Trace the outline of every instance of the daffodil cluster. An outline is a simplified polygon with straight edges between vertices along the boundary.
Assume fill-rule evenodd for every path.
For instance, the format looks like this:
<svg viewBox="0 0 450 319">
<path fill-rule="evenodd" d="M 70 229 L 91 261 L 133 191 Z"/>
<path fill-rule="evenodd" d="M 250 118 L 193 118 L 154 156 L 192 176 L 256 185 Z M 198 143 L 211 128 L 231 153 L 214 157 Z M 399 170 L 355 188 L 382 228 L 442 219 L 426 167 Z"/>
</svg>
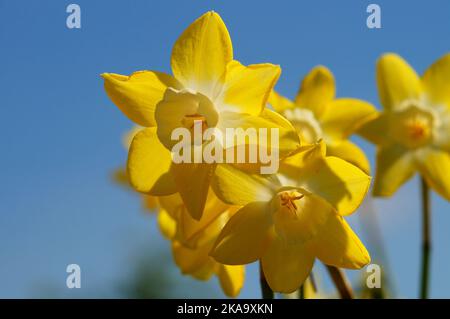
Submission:
<svg viewBox="0 0 450 319">
<path fill-rule="evenodd" d="M 204 280 L 216 274 L 225 293 L 230 296 L 237 296 L 244 282 L 244 265 L 259 260 L 268 283 L 272 291 L 290 293 L 299 288 L 307 278 L 316 260 L 335 267 L 358 269 L 369 263 L 370 257 L 365 247 L 343 217 L 354 213 L 363 200 L 370 186 L 369 164 L 361 150 L 349 141 L 348 137 L 378 115 L 372 105 L 356 99 L 335 99 L 335 86 L 332 74 L 324 66 L 316 67 L 304 80 L 294 103 L 272 91 L 282 71 L 279 66 L 267 63 L 246 66 L 234 59 L 231 40 L 224 23 L 216 12 L 208 12 L 192 23 L 182 34 L 173 47 L 171 59 L 172 75 L 154 71 L 139 71 L 128 76 L 111 73 L 103 74 L 105 89 L 109 97 L 126 116 L 140 127 L 134 135 L 129 150 L 126 175 L 132 187 L 143 195 L 149 208 L 156 210 L 161 231 L 171 242 L 174 260 L 183 273 Z M 269 149 L 277 155 L 277 171 L 270 174 L 261 174 L 261 162 L 191 162 L 177 163 L 173 161 L 173 131 L 179 127 L 192 130 L 198 122 L 202 131 L 212 127 L 225 135 L 228 128 L 277 129 L 279 140 L 276 149 Z M 250 149 L 252 143 L 243 138 L 234 148 Z M 256 143 L 256 149 L 269 148 L 270 143 L 259 138 Z M 193 147 L 209 145 L 213 141 L 201 141 L 200 145 L 193 142 Z"/>
</svg>

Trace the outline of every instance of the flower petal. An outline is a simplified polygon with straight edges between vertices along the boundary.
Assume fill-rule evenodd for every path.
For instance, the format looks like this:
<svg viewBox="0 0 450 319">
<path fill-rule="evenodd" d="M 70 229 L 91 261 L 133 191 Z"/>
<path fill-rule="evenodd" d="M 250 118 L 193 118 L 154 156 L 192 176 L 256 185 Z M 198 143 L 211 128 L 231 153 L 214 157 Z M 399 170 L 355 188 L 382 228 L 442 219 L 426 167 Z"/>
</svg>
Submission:
<svg viewBox="0 0 450 319">
<path fill-rule="evenodd" d="M 367 174 L 370 174 L 370 164 L 365 154 L 358 146 L 347 140 L 335 144 L 327 145 L 327 155 L 330 156 L 338 157 L 356 166 L 362 170 Z"/>
<path fill-rule="evenodd" d="M 296 186 L 301 187 L 314 194 L 319 196 L 324 199 L 334 207 L 340 214 L 345 215 L 353 213 L 361 203 L 368 190 L 370 183 L 370 177 L 357 167 L 339 158 L 330 156 L 324 157 L 323 152 L 323 142 L 310 149 L 294 155 L 284 160 L 280 168 L 280 172 L 286 176 L 292 181 L 296 181 Z"/>
<path fill-rule="evenodd" d="M 229 111 L 254 115 L 259 115 L 265 107 L 266 103 L 271 92 L 281 73 L 281 67 L 271 64 L 258 64 L 245 66 L 237 61 L 231 61 L 227 66 L 225 81 L 222 90 L 222 94 L 215 100 L 221 111 Z"/>
<path fill-rule="evenodd" d="M 314 261 L 314 256 L 306 248 L 304 244 L 292 245 L 288 245 L 282 240 L 275 235 L 274 235 L 272 240 L 266 253 L 262 256 L 261 260 L 264 274 L 271 289 L 276 292 L 286 293 L 290 293 L 298 289 L 307 278 L 313 267 Z"/>
<path fill-rule="evenodd" d="M 196 20 L 187 28 L 176 42 L 172 50 L 171 63 L 173 73 L 176 78 L 186 87 L 202 93 L 210 97 L 212 96 L 216 85 L 219 80 L 225 72 L 227 64 L 233 59 L 233 53 L 231 40 L 227 29 L 221 18 L 217 13 L 211 11 L 206 13 Z"/>
<path fill-rule="evenodd" d="M 390 196 L 396 192 L 398 188 L 413 176 L 415 172 L 415 166 L 411 154 L 400 146 L 394 145 L 382 147 L 377 150 L 377 162 L 376 173 L 373 190 L 373 196 Z"/>
<path fill-rule="evenodd" d="M 424 155 L 418 162 L 418 167 L 420 172 L 427 182 L 428 185 L 432 188 L 439 194 L 446 199 L 450 201 L 450 180 L 449 176 L 450 168 L 450 154 L 444 151 L 433 149 L 429 149 Z"/>
<path fill-rule="evenodd" d="M 164 237 L 169 240 L 174 238 L 176 233 L 176 223 L 175 221 L 166 210 L 162 209 L 160 209 L 157 220 L 159 228 Z"/>
<path fill-rule="evenodd" d="M 127 166 L 127 170 L 131 185 L 138 191 L 156 196 L 173 194 L 176 190 L 174 182 L 169 172 L 171 161 L 171 153 L 160 143 L 156 133 L 156 126 L 149 128 L 145 128 L 135 135 L 129 150 Z"/>
<path fill-rule="evenodd" d="M 180 84 L 172 76 L 160 72 L 150 71 L 139 71 L 127 76 L 111 73 L 106 73 L 102 74 L 104 81 L 104 86 L 108 96 L 117 107 L 131 120 L 137 124 L 142 126 L 149 127 L 156 125 L 154 114 L 155 108 L 157 104 L 162 98 L 167 87 L 179 88 Z"/>
<path fill-rule="evenodd" d="M 181 196 L 189 214 L 196 220 L 200 220 L 203 213 L 212 176 L 216 165 L 215 164 L 197 163 L 185 163 L 175 164 L 175 163 L 171 165 L 170 171 L 174 179 L 177 189 Z"/>
<path fill-rule="evenodd" d="M 210 254 L 214 259 L 221 263 L 231 265 L 240 265 L 250 263 L 259 259 L 266 250 L 268 243 L 268 232 L 272 224 L 269 210 L 269 206 L 267 202 L 252 202 L 239 210 L 227 223 L 218 237 Z"/>
<path fill-rule="evenodd" d="M 275 189 L 279 187 L 278 181 L 271 176 L 262 176 L 258 174 L 250 174 L 230 165 L 222 164 L 217 166 L 212 182 L 212 187 L 219 198 L 226 203 L 233 205 L 239 205 L 243 206 L 251 202 L 260 201 L 269 201 L 273 196 Z"/>
<path fill-rule="evenodd" d="M 360 127 L 368 121 L 376 117 L 377 112 L 374 106 L 367 102 L 361 100 L 348 98 L 341 98 L 335 100 L 331 103 L 323 114 L 321 121 L 322 128 L 326 136 L 334 140 L 334 141 L 348 138 L 352 134 Z"/>
<path fill-rule="evenodd" d="M 359 207 L 368 191 L 370 184 L 371 177 L 366 174 L 357 167 L 337 157 L 326 157 L 325 161 L 325 165 L 316 176 L 313 176 L 314 180 L 307 180 L 308 187 L 315 187 L 314 192 L 318 195 L 325 199 L 342 215 L 348 215 L 353 213 Z"/>
<path fill-rule="evenodd" d="M 177 241 L 172 241 L 172 251 L 175 262 L 180 269 L 183 274 L 191 275 L 200 280 L 205 280 L 209 279 L 216 269 L 218 265 L 213 259 L 208 256 L 208 252 L 211 246 L 203 246 L 196 249 L 190 249 L 183 246 Z"/>
<path fill-rule="evenodd" d="M 399 56 L 392 53 L 384 54 L 378 61 L 377 66 L 377 82 L 381 103 L 387 110 L 396 108 L 402 101 L 409 99 L 418 99 L 422 91 L 422 87 L 421 80 L 418 76 L 413 68 L 404 60 Z"/>
<path fill-rule="evenodd" d="M 300 139 L 294 127 L 283 117 L 277 113 L 266 108 L 259 116 L 254 116 L 232 112 L 223 112 L 220 116 L 218 127 L 225 137 L 227 129 L 234 128 L 235 135 L 238 135 L 239 130 L 243 130 L 243 135 L 247 130 L 255 132 L 256 137 L 256 141 L 252 140 L 242 140 L 247 146 L 252 145 L 256 147 L 259 155 L 264 149 L 269 155 L 276 149 L 279 158 L 283 158 L 295 150 L 300 146 Z M 241 147 L 242 143 L 238 138 L 236 142 L 236 147 Z M 246 149 L 246 154 L 250 151 Z"/>
<path fill-rule="evenodd" d="M 245 266 L 239 266 L 221 265 L 219 268 L 218 277 L 222 288 L 225 294 L 230 297 L 236 297 L 239 293 L 243 286 L 245 278 Z"/>
<path fill-rule="evenodd" d="M 431 100 L 435 103 L 445 103 L 449 109 L 450 107 L 450 52 L 440 58 L 427 69 L 422 78 L 423 80 L 424 88 L 428 95 Z"/>
<path fill-rule="evenodd" d="M 287 98 L 274 91 L 273 90 L 269 97 L 268 102 L 273 108 L 275 111 L 281 113 L 288 109 L 296 108 L 295 107 L 296 105 L 290 100 Z"/>
<path fill-rule="evenodd" d="M 296 97 L 295 102 L 298 106 L 310 109 L 314 114 L 316 118 L 320 119 L 325 110 L 328 103 L 332 101 L 335 96 L 335 84 L 334 77 L 330 70 L 323 66 L 317 66 L 310 71 L 310 73 L 303 79 L 298 93 Z"/>
<path fill-rule="evenodd" d="M 333 266 L 354 269 L 359 269 L 366 265 L 370 262 L 370 256 L 366 249 L 357 236 L 352 230 L 345 220 L 340 216 L 336 214 L 329 218 L 327 222 L 316 237 L 311 240 L 307 245 L 309 250 L 313 254 L 325 264 Z"/>
<path fill-rule="evenodd" d="M 366 123 L 360 128 L 358 129 L 357 134 L 361 135 L 361 136 L 369 141 L 374 144 L 381 145 L 390 143 L 391 139 L 388 134 L 389 116 L 385 113 L 378 113 L 378 116 Z"/>
</svg>

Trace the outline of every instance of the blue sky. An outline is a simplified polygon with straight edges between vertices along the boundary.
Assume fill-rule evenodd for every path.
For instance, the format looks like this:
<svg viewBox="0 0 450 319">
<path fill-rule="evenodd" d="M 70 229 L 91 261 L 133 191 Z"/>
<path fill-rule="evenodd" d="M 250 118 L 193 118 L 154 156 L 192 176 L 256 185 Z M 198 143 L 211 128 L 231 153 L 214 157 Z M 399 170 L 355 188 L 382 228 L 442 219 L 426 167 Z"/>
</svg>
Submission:
<svg viewBox="0 0 450 319">
<path fill-rule="evenodd" d="M 0 297 L 18 297 L 61 296 L 118 297 L 116 283 L 125 281 L 133 271 L 135 261 L 142 255 L 155 256 L 155 268 L 159 254 L 168 255 L 169 247 L 158 233 L 153 216 L 143 212 L 138 196 L 111 182 L 111 172 L 126 161 L 126 153 L 121 144 L 121 137 L 132 125 L 107 98 L 99 74 L 106 72 L 127 74 L 137 70 L 148 69 L 170 72 L 170 51 L 175 40 L 192 21 L 208 10 L 215 10 L 222 16 L 231 34 L 236 58 L 245 64 L 265 62 L 280 64 L 283 71 L 276 88 L 283 94 L 294 97 L 301 78 L 314 66 L 322 63 L 334 72 L 337 82 L 337 94 L 368 100 L 379 107 L 374 72 L 375 61 L 383 52 L 396 52 L 403 56 L 421 73 L 436 59 L 450 50 L 450 4 L 447 0 L 422 2 L 400 1 L 376 1 L 382 8 L 382 30 L 369 30 L 366 26 L 366 6 L 375 1 L 201 1 L 75 1 L 81 8 L 82 29 L 72 31 L 66 27 L 66 7 L 70 1 L 22 1 L 0 0 L 0 131 L 2 181 L 0 187 Z M 374 200 L 397 292 L 404 297 L 416 297 L 418 289 L 420 220 L 418 179 L 414 178 L 389 200 Z M 450 204 L 433 194 L 433 245 L 431 287 L 431 297 L 450 297 L 450 231 Z M 180 297 L 222 296 L 215 279 L 206 284 L 177 275 L 177 269 L 170 267 L 177 281 L 173 295 Z M 65 288 L 65 266 L 77 262 L 82 268 L 82 289 L 76 291 Z M 241 297 L 259 297 L 256 269 L 252 264 Z M 356 139 L 374 163 L 374 148 L 361 140 Z M 349 220 L 365 239 L 357 216 Z M 355 279 L 359 273 L 350 272 Z"/>
</svg>

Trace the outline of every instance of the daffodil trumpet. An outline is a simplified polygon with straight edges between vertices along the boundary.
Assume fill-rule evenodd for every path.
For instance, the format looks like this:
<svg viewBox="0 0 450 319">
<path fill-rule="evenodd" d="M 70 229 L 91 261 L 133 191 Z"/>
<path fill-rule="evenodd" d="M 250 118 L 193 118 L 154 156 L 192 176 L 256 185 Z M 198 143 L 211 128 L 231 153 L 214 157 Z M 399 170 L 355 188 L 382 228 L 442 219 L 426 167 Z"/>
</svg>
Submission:
<svg viewBox="0 0 450 319">
<path fill-rule="evenodd" d="M 172 161 L 177 164 L 184 163 L 211 163 L 252 164 L 259 163 L 260 174 L 273 174 L 277 172 L 279 160 L 279 128 L 270 128 L 270 135 L 267 128 L 226 128 L 224 133 L 216 128 L 205 128 L 204 121 L 196 118 L 186 127 L 180 127 L 173 130 L 171 135 L 171 139 L 178 142 L 172 147 Z"/>
</svg>

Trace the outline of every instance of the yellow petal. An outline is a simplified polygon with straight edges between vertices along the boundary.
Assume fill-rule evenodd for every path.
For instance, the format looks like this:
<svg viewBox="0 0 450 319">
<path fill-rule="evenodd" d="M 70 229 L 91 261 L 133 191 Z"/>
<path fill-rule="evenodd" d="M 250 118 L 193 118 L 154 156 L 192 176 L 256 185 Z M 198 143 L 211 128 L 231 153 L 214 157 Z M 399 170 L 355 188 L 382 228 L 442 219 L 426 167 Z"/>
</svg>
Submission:
<svg viewBox="0 0 450 319">
<path fill-rule="evenodd" d="M 221 263 L 231 265 L 240 265 L 253 262 L 260 258 L 266 249 L 268 242 L 267 237 L 269 229 L 272 225 L 268 202 L 252 202 L 239 210 L 227 223 L 218 237 L 210 254 L 215 260 Z"/>
<path fill-rule="evenodd" d="M 148 127 L 156 125 L 154 114 L 156 105 L 162 98 L 167 87 L 179 88 L 180 84 L 171 76 L 160 72 L 150 71 L 139 71 L 127 76 L 111 73 L 106 73 L 102 74 L 104 81 L 104 86 L 108 96 L 117 107 L 131 120 L 137 124 L 143 126 Z"/>
<path fill-rule="evenodd" d="M 239 293 L 243 286 L 245 277 L 245 266 L 237 266 L 221 265 L 219 268 L 218 279 L 219 277 L 220 284 L 225 294 L 230 297 L 236 297 Z"/>
<path fill-rule="evenodd" d="M 270 201 L 276 188 L 278 188 L 279 184 L 272 176 L 264 176 L 257 174 L 249 174 L 241 170 L 230 165 L 222 164 L 217 166 L 212 182 L 212 187 L 219 198 L 226 203 L 233 205 L 245 205 L 251 202 L 260 201 Z"/>
<path fill-rule="evenodd" d="M 384 54 L 378 61 L 377 66 L 377 82 L 381 104 L 387 109 L 395 109 L 403 101 L 407 99 L 418 99 L 422 91 L 422 87 L 421 80 L 411 66 L 399 56 L 392 53 Z"/>
<path fill-rule="evenodd" d="M 166 210 L 162 209 L 161 209 L 158 214 L 158 220 L 157 218 L 159 228 L 164 237 L 169 240 L 174 238 L 176 233 L 176 223 L 175 221 Z"/>
<path fill-rule="evenodd" d="M 179 242 L 173 240 L 172 245 L 172 249 L 173 255 L 175 262 L 180 269 L 183 274 L 187 274 L 192 275 L 196 278 L 201 280 L 205 280 L 209 279 L 214 272 L 217 266 L 217 264 L 213 259 L 208 256 L 208 252 L 211 246 L 204 246 L 197 249 L 191 249 L 183 247 Z"/>
<path fill-rule="evenodd" d="M 278 151 L 279 158 L 284 158 L 290 153 L 297 149 L 300 145 L 299 137 L 294 127 L 285 118 L 273 111 L 266 109 L 258 116 L 254 116 L 232 112 L 225 112 L 221 113 L 218 125 L 218 129 L 222 130 L 224 137 L 228 128 L 238 128 L 245 131 L 249 130 L 255 132 L 256 138 L 250 141 L 244 140 L 247 148 L 249 144 L 257 147 L 258 154 L 260 153 L 259 148 L 270 151 L 274 150 Z M 244 141 L 237 140 L 235 144 L 237 148 L 241 147 Z M 265 137 L 260 139 L 260 136 Z M 265 132 L 266 137 L 263 136 Z"/>
<path fill-rule="evenodd" d="M 327 223 L 325 224 L 320 233 L 307 244 L 309 250 L 313 254 L 325 264 L 333 266 L 354 269 L 359 269 L 366 265 L 370 262 L 370 256 L 366 249 L 357 236 L 352 230 L 345 220 L 340 216 L 336 214 L 329 218 Z"/>
<path fill-rule="evenodd" d="M 328 103 L 332 101 L 335 96 L 335 83 L 333 75 L 328 68 L 321 66 L 317 66 L 310 71 L 310 72 L 303 80 L 296 98 L 295 102 L 298 106 L 309 109 L 313 112 L 316 117 L 320 119 L 327 106 Z"/>
<path fill-rule="evenodd" d="M 153 211 L 158 208 L 158 202 L 157 197 L 150 195 L 143 195 L 143 204 L 144 208 L 148 210 Z"/>
<path fill-rule="evenodd" d="M 354 165 L 336 157 L 328 157 L 322 161 L 319 161 L 303 168 L 298 178 L 300 186 L 313 193 L 323 198 L 335 208 L 340 214 L 345 215 L 353 213 L 361 203 L 368 190 L 370 183 L 370 177 Z"/>
<path fill-rule="evenodd" d="M 450 54 L 447 53 L 430 66 L 426 71 L 422 77 L 425 90 L 431 100 L 435 103 L 445 103 L 450 109 Z"/>
<path fill-rule="evenodd" d="M 160 143 L 156 133 L 156 126 L 149 128 L 145 128 L 135 135 L 129 150 L 127 168 L 129 178 L 131 184 L 137 191 L 157 196 L 171 194 L 176 192 L 174 181 L 169 173 L 169 169 L 171 164 L 171 153 Z"/>
<path fill-rule="evenodd" d="M 255 115 L 259 115 L 264 108 L 272 90 L 281 73 L 281 67 L 271 64 L 258 64 L 245 66 L 237 61 L 231 61 L 227 66 L 225 81 L 222 89 L 222 93 L 217 100 L 217 104 L 221 111 L 230 111 Z"/>
<path fill-rule="evenodd" d="M 322 129 L 325 135 L 335 141 L 345 139 L 355 132 L 357 129 L 370 120 L 377 116 L 377 112 L 373 105 L 367 102 L 361 100 L 348 98 L 334 99 L 323 114 L 321 121 Z"/>
<path fill-rule="evenodd" d="M 273 90 L 269 97 L 268 103 L 272 106 L 275 111 L 280 113 L 285 111 L 285 110 L 294 108 L 296 106 L 295 105 L 292 101 L 285 97 L 274 91 Z"/>
<path fill-rule="evenodd" d="M 378 113 L 378 116 L 366 123 L 360 128 L 358 129 L 357 133 L 372 143 L 379 145 L 382 145 L 390 143 L 391 139 L 389 136 L 389 116 L 385 113 Z"/>
<path fill-rule="evenodd" d="M 314 264 L 314 255 L 308 252 L 308 251 L 303 244 L 293 245 L 286 245 L 284 241 L 279 238 L 275 235 L 272 240 L 266 253 L 262 256 L 261 260 L 264 274 L 271 289 L 276 292 L 286 293 L 290 293 L 298 289 L 307 278 Z"/>
<path fill-rule="evenodd" d="M 200 220 L 202 216 L 212 176 L 215 168 L 215 164 L 198 163 L 181 163 L 179 164 L 173 164 L 170 169 L 170 171 L 174 179 L 177 189 L 181 196 L 189 214 L 196 220 Z"/>
<path fill-rule="evenodd" d="M 425 153 L 418 163 L 418 167 L 422 175 L 426 180 L 428 185 L 447 200 L 450 201 L 450 180 L 449 176 L 450 172 L 450 154 L 447 152 L 434 149 L 430 149 Z"/>
<path fill-rule="evenodd" d="M 219 216 L 228 210 L 229 206 L 224 203 L 217 198 L 212 190 L 210 188 L 207 198 L 203 214 L 200 220 L 195 220 L 188 212 L 185 208 L 182 209 L 178 220 L 180 242 L 181 241 L 185 246 L 191 247 L 195 247 L 205 241 L 209 240 L 213 237 L 216 237 L 223 225 L 223 221 L 220 220 Z M 216 227 L 212 227 L 216 221 L 220 224 Z M 207 231 L 211 228 L 211 231 Z"/>
<path fill-rule="evenodd" d="M 226 65 L 233 59 L 233 53 L 231 40 L 227 29 L 221 18 L 217 13 L 211 11 L 204 14 L 190 25 L 182 34 L 175 44 L 172 51 L 171 62 L 172 70 L 175 77 L 186 87 L 202 93 L 211 97 L 218 81 L 224 73 L 226 69 Z"/>
<path fill-rule="evenodd" d="M 411 154 L 405 150 L 400 146 L 393 145 L 386 147 L 382 147 L 377 150 L 376 173 L 373 190 L 373 196 L 390 196 L 395 193 L 397 189 L 413 176 L 415 172 L 415 166 Z"/>
<path fill-rule="evenodd" d="M 362 170 L 367 174 L 370 174 L 370 164 L 364 152 L 357 146 L 351 142 L 347 140 L 335 144 L 327 145 L 327 155 L 330 156 L 338 157 L 356 166 Z"/>
</svg>

